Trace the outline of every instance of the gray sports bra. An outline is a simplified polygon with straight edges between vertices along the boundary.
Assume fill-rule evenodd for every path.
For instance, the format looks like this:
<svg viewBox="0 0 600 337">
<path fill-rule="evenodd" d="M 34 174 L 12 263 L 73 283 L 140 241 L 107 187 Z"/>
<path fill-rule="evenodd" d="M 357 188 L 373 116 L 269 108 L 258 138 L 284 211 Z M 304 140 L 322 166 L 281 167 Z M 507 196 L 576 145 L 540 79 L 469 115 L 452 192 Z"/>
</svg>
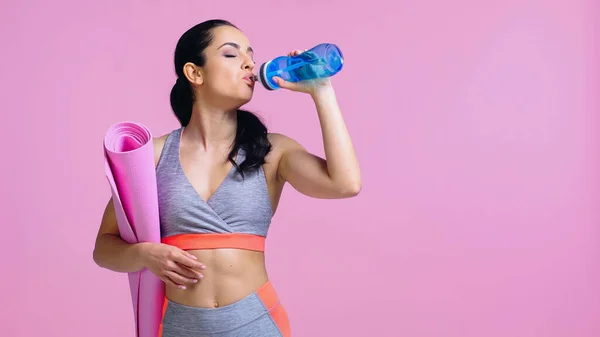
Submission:
<svg viewBox="0 0 600 337">
<path fill-rule="evenodd" d="M 263 167 L 244 174 L 243 179 L 234 166 L 212 196 L 206 201 L 198 194 L 185 175 L 180 162 L 180 141 L 184 127 L 172 131 L 167 137 L 156 169 L 161 233 L 161 241 L 184 249 L 236 248 L 264 251 L 264 243 L 272 218 L 272 208 Z M 240 149 L 236 159 L 238 165 L 242 163 L 246 153 Z"/>
</svg>

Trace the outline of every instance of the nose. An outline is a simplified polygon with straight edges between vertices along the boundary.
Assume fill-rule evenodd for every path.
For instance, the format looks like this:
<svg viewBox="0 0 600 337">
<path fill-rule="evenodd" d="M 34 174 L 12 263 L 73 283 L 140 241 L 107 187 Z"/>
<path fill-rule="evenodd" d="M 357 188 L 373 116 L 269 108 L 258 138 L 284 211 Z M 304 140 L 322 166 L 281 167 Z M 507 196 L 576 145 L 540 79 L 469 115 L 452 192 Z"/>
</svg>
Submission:
<svg viewBox="0 0 600 337">
<path fill-rule="evenodd" d="M 248 58 L 247 59 L 245 63 L 244 61 L 243 68 L 245 70 L 250 70 L 252 71 L 255 67 L 255 63 L 252 59 Z"/>
</svg>

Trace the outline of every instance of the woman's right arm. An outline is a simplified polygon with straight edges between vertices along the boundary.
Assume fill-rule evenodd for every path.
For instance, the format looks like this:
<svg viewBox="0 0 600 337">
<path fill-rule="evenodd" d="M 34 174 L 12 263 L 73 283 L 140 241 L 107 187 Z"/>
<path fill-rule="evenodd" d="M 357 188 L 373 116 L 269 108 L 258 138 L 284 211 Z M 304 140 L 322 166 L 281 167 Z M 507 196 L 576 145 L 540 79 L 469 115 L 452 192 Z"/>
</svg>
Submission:
<svg viewBox="0 0 600 337">
<path fill-rule="evenodd" d="M 197 260 L 195 256 L 174 246 L 158 243 L 145 242 L 131 244 L 123 240 L 120 235 L 112 197 L 106 205 L 97 236 L 93 253 L 93 259 L 98 266 L 114 271 L 127 273 L 134 272 L 147 268 L 167 284 L 184 288 L 185 284 L 195 283 L 204 276 L 199 272 L 206 267 Z M 154 139 L 155 157 L 155 164 L 158 163 L 166 137 Z"/>
<path fill-rule="evenodd" d="M 143 253 L 145 243 L 129 244 L 120 237 L 119 231 L 112 199 L 111 198 L 105 208 L 100 227 L 96 240 L 93 256 L 95 263 L 101 267 L 109 269 L 118 272 L 134 272 L 139 271 L 145 267 L 142 257 L 146 254 Z"/>
</svg>

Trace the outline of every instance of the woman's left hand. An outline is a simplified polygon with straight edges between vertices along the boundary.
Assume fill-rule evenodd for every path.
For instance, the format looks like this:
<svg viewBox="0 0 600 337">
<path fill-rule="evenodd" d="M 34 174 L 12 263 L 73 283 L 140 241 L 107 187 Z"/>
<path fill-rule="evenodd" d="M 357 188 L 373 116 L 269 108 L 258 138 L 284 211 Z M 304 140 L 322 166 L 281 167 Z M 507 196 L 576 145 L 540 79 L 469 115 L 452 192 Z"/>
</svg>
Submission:
<svg viewBox="0 0 600 337">
<path fill-rule="evenodd" d="M 308 80 L 297 82 L 288 82 L 277 76 L 274 76 L 273 79 L 281 88 L 286 89 L 293 91 L 307 93 L 311 95 L 315 95 L 320 91 L 325 90 L 331 88 L 331 82 L 330 78 L 324 78 Z M 289 52 L 287 56 L 295 56 L 302 53 L 307 50 L 293 50 L 295 51 Z"/>
</svg>

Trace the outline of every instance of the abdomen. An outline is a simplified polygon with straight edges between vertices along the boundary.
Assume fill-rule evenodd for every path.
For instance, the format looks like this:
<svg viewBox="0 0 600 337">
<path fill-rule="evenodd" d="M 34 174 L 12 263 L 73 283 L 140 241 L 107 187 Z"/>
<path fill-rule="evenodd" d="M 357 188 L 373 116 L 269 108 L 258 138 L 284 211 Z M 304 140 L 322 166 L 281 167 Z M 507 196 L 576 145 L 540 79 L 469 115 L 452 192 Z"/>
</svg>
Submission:
<svg viewBox="0 0 600 337">
<path fill-rule="evenodd" d="M 201 273 L 205 276 L 196 284 L 186 285 L 187 289 L 183 290 L 167 285 L 166 292 L 167 298 L 175 302 L 188 306 L 208 308 L 221 307 L 235 302 L 250 294 L 264 284 L 268 279 L 263 252 L 240 249 L 219 248 L 219 249 L 188 250 L 188 252 L 196 256 L 199 262 L 203 263 L 206 267 Z"/>
</svg>

